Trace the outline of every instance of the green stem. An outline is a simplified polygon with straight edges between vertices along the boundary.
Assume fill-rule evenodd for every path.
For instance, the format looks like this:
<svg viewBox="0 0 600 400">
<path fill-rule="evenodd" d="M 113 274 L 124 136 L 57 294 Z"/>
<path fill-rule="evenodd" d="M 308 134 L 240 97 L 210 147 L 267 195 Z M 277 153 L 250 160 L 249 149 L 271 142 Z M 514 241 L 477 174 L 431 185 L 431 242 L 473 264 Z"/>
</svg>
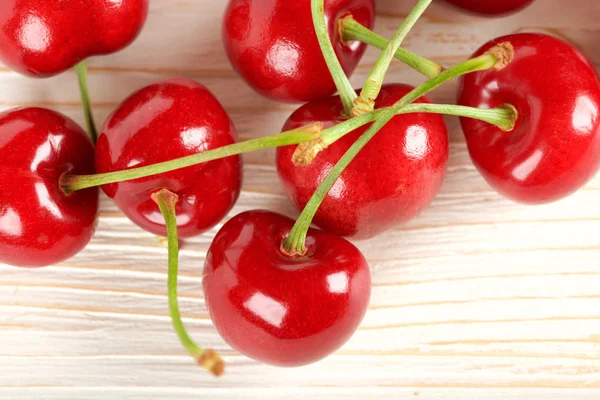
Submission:
<svg viewBox="0 0 600 400">
<path fill-rule="evenodd" d="M 357 41 L 379 48 L 381 50 L 385 50 L 389 43 L 388 40 L 372 31 L 355 20 L 351 14 L 339 20 L 339 32 L 344 42 Z M 429 78 L 435 77 L 443 71 L 444 67 L 426 58 L 417 55 L 400 47 L 395 54 L 395 58 L 403 62 L 418 72 Z"/>
<path fill-rule="evenodd" d="M 178 200 L 178 196 L 172 192 L 162 189 L 152 195 L 152 199 L 157 203 L 163 215 L 167 229 L 168 235 L 168 292 L 169 306 L 173 327 L 181 343 L 192 357 L 201 365 L 217 376 L 221 375 L 224 370 L 224 365 L 218 354 L 212 350 L 205 350 L 198 346 L 189 335 L 182 320 L 178 302 L 178 265 L 179 243 L 176 216 L 176 204 Z"/>
<path fill-rule="evenodd" d="M 82 105 L 88 133 L 93 143 L 95 143 L 97 139 L 97 131 L 94 120 L 89 92 L 88 82 L 87 65 L 86 61 L 82 61 L 74 67 L 77 74 L 79 85 Z"/>
<path fill-rule="evenodd" d="M 392 106 L 382 110 L 378 118 L 368 130 L 350 147 L 321 183 L 307 204 L 290 233 L 284 240 L 283 247 L 290 255 L 306 253 L 305 241 L 307 232 L 320 205 L 344 170 L 380 129 L 390 121 L 396 113 L 401 111 L 406 106 L 447 81 L 468 73 L 493 68 L 501 68 L 513 58 L 512 46 L 501 43 L 482 56 L 466 61 L 444 71 L 437 77 L 426 82 L 409 93 Z M 505 106 L 511 110 L 516 121 L 515 109 L 511 106 Z M 460 107 L 453 110 L 461 111 Z"/>
<path fill-rule="evenodd" d="M 159 174 L 218 159 L 258 150 L 301 143 L 313 140 L 321 133 L 322 123 L 316 123 L 293 130 L 280 133 L 279 134 L 237 143 L 231 145 L 168 161 L 146 166 L 101 174 L 89 175 L 72 175 L 66 174 L 61 177 L 59 184 L 61 189 L 66 195 L 75 191 L 98 186 L 141 178 Z"/>
<path fill-rule="evenodd" d="M 358 115 L 374 110 L 375 100 L 378 96 L 388 69 L 395 55 L 405 38 L 433 0 L 419 0 L 417 4 L 400 26 L 380 56 L 366 81 L 359 97 L 355 99 L 352 111 L 352 115 Z"/>
<path fill-rule="evenodd" d="M 357 97 L 356 93 L 344 71 L 335 53 L 328 30 L 324 9 L 324 0 L 311 0 L 311 6 L 313 22 L 315 30 L 322 52 L 343 104 L 346 115 L 349 115 L 351 109 L 354 101 Z"/>
<path fill-rule="evenodd" d="M 504 131 L 508 132 L 512 130 L 518 117 L 518 111 L 511 105 L 505 104 L 493 109 L 482 109 L 473 107 L 445 104 L 438 104 L 421 103 L 417 104 L 410 104 L 398 109 L 395 105 L 387 108 L 379 109 L 369 113 L 356 117 L 348 121 L 354 121 L 359 127 L 376 120 L 381 117 L 388 108 L 393 108 L 395 111 L 395 115 L 401 115 L 415 113 L 424 113 L 448 115 L 471 118 L 483 121 L 495 126 Z M 341 130 L 323 135 L 322 140 L 327 146 L 335 142 L 345 135 L 344 130 Z"/>
</svg>

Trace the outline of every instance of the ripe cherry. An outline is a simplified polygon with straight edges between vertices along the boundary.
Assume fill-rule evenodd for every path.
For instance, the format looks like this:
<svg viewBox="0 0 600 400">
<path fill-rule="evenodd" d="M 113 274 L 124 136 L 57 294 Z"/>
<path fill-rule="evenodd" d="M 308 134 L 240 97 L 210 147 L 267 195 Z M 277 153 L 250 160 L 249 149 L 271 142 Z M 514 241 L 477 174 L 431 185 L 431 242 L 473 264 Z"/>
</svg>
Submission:
<svg viewBox="0 0 600 400">
<path fill-rule="evenodd" d="M 85 132 L 73 121 L 58 113 L 43 108 L 19 108 L 0 113 L 0 262 L 22 267 L 39 267 L 59 263 L 73 256 L 85 247 L 93 236 L 98 210 L 98 189 L 92 188 L 67 195 L 59 189 L 59 179 L 63 173 L 90 174 L 94 172 L 93 159 L 94 149 Z"/>
<path fill-rule="evenodd" d="M 526 7 L 531 4 L 534 0 L 460 0 L 445 0 L 457 6 L 475 13 L 487 15 L 499 15 L 517 11 Z"/>
<path fill-rule="evenodd" d="M 39 77 L 46 77 L 58 74 L 72 67 L 90 56 L 109 54 L 120 50 L 130 44 L 137 36 L 143 27 L 148 11 L 148 0 L 121 0 L 117 1 L 97 0 L 84 1 L 76 0 L 47 1 L 43 0 L 1 0 L 0 5 L 0 60 L 19 73 Z"/>
<path fill-rule="evenodd" d="M 96 154 L 96 167 L 98 174 L 148 165 L 183 157 L 234 143 L 237 139 L 236 131 L 228 115 L 218 101 L 204 86 L 190 79 L 175 78 L 147 86 L 133 94 L 122 103 L 107 120 L 97 143 Z M 161 189 L 168 189 L 179 196 L 177 207 L 177 220 L 180 237 L 188 237 L 200 234 L 212 227 L 222 219 L 233 206 L 240 193 L 242 177 L 242 164 L 240 156 L 233 156 L 158 175 L 103 186 L 103 190 L 132 221 L 151 233 L 166 236 L 163 216 L 150 195 Z"/>
<path fill-rule="evenodd" d="M 223 39 L 226 50 L 232 65 L 251 87 L 261 94 L 276 100 L 292 102 L 306 102 L 326 97 L 334 93 L 336 89 L 324 59 L 314 30 L 309 0 L 230 0 L 224 16 L 223 29 Z M 337 21 L 350 13 L 356 21 L 369 28 L 373 26 L 375 14 L 375 0 L 328 0 L 325 4 L 325 12 L 327 23 L 334 49 L 345 72 L 351 75 L 367 47 L 359 42 L 344 43 L 337 31 Z"/>
<path fill-rule="evenodd" d="M 336 234 L 361 239 L 371 238 L 415 217 L 427 207 L 437 194 L 445 176 L 449 154 L 449 143 L 447 130 L 443 119 L 440 115 L 419 113 L 396 116 L 373 138 L 342 174 L 317 211 L 314 221 L 319 227 Z M 277 151 L 277 169 L 286 191 L 293 203 L 300 209 L 304 207 L 326 175 L 354 142 L 363 134 L 367 127 L 351 132 L 318 154 L 309 166 L 295 166 L 292 161 L 292 156 L 297 146 L 280 147 Z M 285 124 L 284 130 L 290 129 L 320 120 L 326 128 L 341 122 L 342 105 L 338 96 L 327 99 L 309 103 L 301 107 L 291 115 Z M 393 84 L 384 86 L 376 103 L 377 108 L 390 106 L 412 90 L 409 85 Z M 414 103 L 430 103 L 425 97 Z"/>
<path fill-rule="evenodd" d="M 250 211 L 238 215 L 225 224 L 216 236 L 209 250 L 204 269 L 203 285 L 207 306 L 214 324 L 224 339 L 234 348 L 249 357 L 268 364 L 280 366 L 300 366 L 320 360 L 340 348 L 353 334 L 362 320 L 367 308 L 370 296 L 370 272 L 366 260 L 357 248 L 343 238 L 315 229 L 309 230 L 306 242 L 307 255 L 295 258 L 287 255 L 281 250 L 282 241 L 295 223 L 290 219 L 268 211 Z"/>
<path fill-rule="evenodd" d="M 516 201 L 524 203 L 545 203 L 558 200 L 575 192 L 593 177 L 600 167 L 600 81 L 592 64 L 581 52 L 562 40 L 542 34 L 516 34 L 499 38 L 484 45 L 475 55 L 481 54 L 497 43 L 510 42 L 514 48 L 514 60 L 500 71 L 491 70 L 473 73 L 462 77 L 458 97 L 460 105 L 484 108 L 491 108 L 506 103 L 513 105 L 520 114 L 513 132 L 505 132 L 491 125 L 475 120 L 463 118 L 462 123 L 471 158 L 486 180 L 501 194 Z"/>
</svg>

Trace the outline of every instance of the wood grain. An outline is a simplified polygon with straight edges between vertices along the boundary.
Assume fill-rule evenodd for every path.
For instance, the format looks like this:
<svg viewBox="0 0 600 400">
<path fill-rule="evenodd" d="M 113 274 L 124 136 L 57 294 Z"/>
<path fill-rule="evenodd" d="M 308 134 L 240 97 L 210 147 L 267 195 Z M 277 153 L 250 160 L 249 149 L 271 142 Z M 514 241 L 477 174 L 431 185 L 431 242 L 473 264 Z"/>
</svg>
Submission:
<svg viewBox="0 0 600 400">
<path fill-rule="evenodd" d="M 372 265 L 374 285 L 371 307 L 359 331 L 341 351 L 321 363 L 296 370 L 278 369 L 255 364 L 227 347 L 210 323 L 202 294 L 200 275 L 205 254 L 216 229 L 184 243 L 182 251 L 182 307 L 187 323 L 199 342 L 222 351 L 228 364 L 227 376 L 217 381 L 194 366 L 182 351 L 169 325 L 166 292 L 166 250 L 155 238 L 130 223 L 107 198 L 103 198 L 97 235 L 86 250 L 65 264 L 35 271 L 0 266 L 0 399 L 236 399 L 375 398 L 456 399 L 598 399 L 600 389 L 600 177 L 574 196 L 556 204 L 533 208 L 513 204 L 494 193 L 472 166 L 456 119 L 448 118 L 452 151 L 449 175 L 437 200 L 421 217 L 376 240 L 358 243 Z M 98 120 L 103 120 L 131 91 L 166 76 L 183 75 L 197 79 L 212 89 L 231 114 L 243 139 L 275 133 L 295 106 L 277 104 L 254 94 L 232 71 L 222 49 L 218 33 L 224 1 L 196 0 L 152 0 L 149 23 L 137 43 L 119 54 L 91 60 L 90 84 Z M 533 30 L 555 34 L 577 44 L 600 67 L 600 2 L 586 0 L 538 0 L 533 7 L 508 18 L 488 20 L 467 15 L 435 3 L 405 42 L 409 49 L 448 65 L 462 60 L 488 39 L 507 33 Z M 41 105 L 56 109 L 82 122 L 75 76 L 72 72 L 47 80 L 31 80 L 0 67 L 0 110 L 20 105 Z M 273 150 L 246 155 L 245 185 L 241 198 L 231 215 L 252 208 L 268 208 L 293 216 L 297 214 L 285 197 L 275 174 Z M 414 2 L 407 0 L 378 0 L 378 32 L 389 37 Z M 405 66 L 395 62 L 388 79 L 417 85 L 422 79 Z M 371 48 L 352 80 L 358 87 L 379 54 Z M 430 96 L 438 102 L 452 102 L 456 87 L 453 82 Z"/>
</svg>

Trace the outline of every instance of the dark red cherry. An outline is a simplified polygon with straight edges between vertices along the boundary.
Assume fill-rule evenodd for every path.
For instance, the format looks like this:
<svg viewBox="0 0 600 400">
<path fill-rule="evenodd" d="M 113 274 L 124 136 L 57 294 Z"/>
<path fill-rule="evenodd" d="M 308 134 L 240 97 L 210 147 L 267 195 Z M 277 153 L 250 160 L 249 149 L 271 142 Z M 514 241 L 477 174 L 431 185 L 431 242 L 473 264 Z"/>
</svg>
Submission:
<svg viewBox="0 0 600 400">
<path fill-rule="evenodd" d="M 258 92 L 272 99 L 291 102 L 306 102 L 330 96 L 336 89 L 322 54 L 313 25 L 310 0 L 230 0 L 224 16 L 223 29 L 223 39 L 226 50 L 232 65 L 248 84 Z M 344 44 L 337 32 L 337 20 L 349 13 L 359 22 L 372 29 L 375 15 L 375 0 L 326 0 L 325 5 L 325 14 L 334 49 L 346 74 L 351 74 L 365 51 L 366 46 L 357 42 Z"/>
<path fill-rule="evenodd" d="M 474 13 L 489 15 L 499 15 L 517 11 L 530 5 L 535 0 L 444 0 L 446 1 Z"/>
<path fill-rule="evenodd" d="M 148 11 L 148 0 L 52 0 L 1 0 L 0 5 L 0 60 L 11 68 L 22 74 L 39 77 L 46 77 L 58 74 L 74 66 L 81 61 L 91 56 L 108 54 L 121 50 L 135 39 L 143 27 Z"/>
<path fill-rule="evenodd" d="M 63 173 L 94 174 L 93 146 L 85 132 L 72 120 L 58 113 L 43 108 L 19 108 L 0 113 L 0 262 L 22 267 L 40 267 L 59 263 L 75 255 L 87 245 L 94 233 L 98 209 L 98 189 L 92 188 L 66 195 L 60 190 L 58 181 Z"/>
<path fill-rule="evenodd" d="M 209 250 L 204 268 L 203 285 L 207 305 L 211 318 L 222 337 L 234 348 L 249 357 L 268 364 L 287 367 L 305 365 L 322 359 L 338 349 L 352 336 L 362 320 L 370 299 L 370 272 L 366 260 L 358 249 L 345 239 L 326 232 L 314 229 L 309 230 L 306 241 L 307 253 L 305 257 L 291 258 L 280 251 L 281 241 L 290 231 L 294 223 L 291 219 L 268 211 L 250 211 L 238 215 L 225 224 L 217 234 Z"/>
<path fill-rule="evenodd" d="M 362 239 L 371 238 L 415 217 L 427 207 L 437 194 L 445 176 L 449 154 L 449 143 L 447 130 L 442 116 L 431 114 L 407 114 L 394 117 L 366 146 L 343 173 L 324 200 L 315 217 L 314 221 L 319 227 L 339 235 Z M 299 209 L 303 209 L 323 179 L 338 161 L 368 127 L 364 127 L 346 135 L 318 155 L 309 166 L 295 166 L 292 162 L 292 156 L 297 146 L 282 147 L 277 150 L 277 170 L 289 197 Z M 290 116 L 283 129 L 288 130 L 317 121 L 323 121 L 325 128 L 339 123 L 343 106 L 338 96 L 310 103 L 301 107 Z M 413 89 L 409 86 L 400 84 L 384 85 L 376 104 L 377 108 L 390 106 Z M 421 98 L 416 103 L 430 103 L 426 98 Z"/>
<path fill-rule="evenodd" d="M 487 123 L 465 118 L 461 120 L 471 157 L 479 170 L 488 182 L 499 192 L 505 196 L 519 202 L 536 204 L 555 201 L 571 194 L 579 189 L 595 175 L 600 167 L 600 83 L 594 67 L 582 53 L 569 44 L 559 39 L 541 34 L 517 34 L 499 38 L 484 45 L 475 55 L 480 55 L 496 44 L 509 41 L 515 49 L 515 59 L 500 71 L 492 70 L 470 74 L 461 79 L 458 98 L 461 105 L 485 108 L 495 107 L 505 103 L 515 106 L 520 115 L 513 132 L 505 132 Z"/>
<path fill-rule="evenodd" d="M 175 78 L 150 85 L 134 93 L 121 104 L 106 121 L 96 146 L 96 168 L 99 173 L 109 172 L 153 164 L 232 144 L 237 141 L 237 134 L 230 118 L 219 102 L 205 87 L 193 80 L 182 78 Z M 180 237 L 188 237 L 200 234 L 217 224 L 233 206 L 240 193 L 242 177 L 242 162 L 238 155 L 154 176 L 103 186 L 103 190 L 132 221 L 147 231 L 158 235 L 167 236 L 164 219 L 157 205 L 151 198 L 152 193 L 161 189 L 168 189 L 179 196 L 177 207 L 177 220 Z"/>
</svg>

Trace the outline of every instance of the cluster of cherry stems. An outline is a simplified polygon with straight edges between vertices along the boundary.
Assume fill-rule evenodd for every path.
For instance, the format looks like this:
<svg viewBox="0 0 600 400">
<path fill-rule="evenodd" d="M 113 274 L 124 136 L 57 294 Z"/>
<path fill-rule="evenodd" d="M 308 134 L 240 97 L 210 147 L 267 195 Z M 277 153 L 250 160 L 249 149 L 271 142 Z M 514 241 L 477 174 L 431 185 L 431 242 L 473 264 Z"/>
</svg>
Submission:
<svg viewBox="0 0 600 400">
<path fill-rule="evenodd" d="M 38 267 L 63 262 L 84 248 L 95 233 L 99 186 L 135 224 L 154 234 L 169 237 L 169 304 L 175 330 L 188 352 L 216 376 L 224 371 L 219 354 L 196 345 L 183 327 L 177 301 L 178 240 L 204 233 L 220 222 L 232 208 L 241 191 L 242 153 L 277 147 L 277 170 L 291 200 L 302 212 L 297 221 L 268 211 L 248 211 L 231 218 L 216 235 L 205 260 L 203 282 L 206 303 L 215 326 L 228 343 L 243 354 L 266 363 L 283 366 L 303 365 L 322 359 L 342 346 L 359 326 L 369 303 L 371 278 L 367 261 L 356 247 L 344 238 L 371 239 L 419 215 L 437 195 L 446 173 L 450 144 L 442 114 L 459 116 L 473 162 L 491 186 L 506 197 L 522 203 L 537 204 L 559 200 L 581 188 L 600 168 L 600 79 L 589 60 L 570 44 L 548 35 L 517 33 L 485 43 L 470 59 L 447 69 L 400 47 L 403 39 L 433 0 L 420 0 L 390 41 L 371 32 L 375 16 L 374 0 L 271 1 L 267 5 L 248 7 L 248 1 L 230 0 L 223 22 L 223 41 L 232 65 L 255 91 L 276 100 L 306 103 L 290 116 L 281 133 L 238 143 L 233 123 L 219 102 L 204 86 L 190 79 L 176 78 L 154 83 L 132 94 L 111 114 L 97 138 L 88 94 L 85 58 L 117 51 L 131 43 L 141 30 L 148 12 L 148 0 L 122 0 L 117 8 L 98 0 L 93 7 L 78 1 L 64 1 L 61 7 L 33 0 L 7 0 L 13 4 L 0 10 L 0 59 L 15 71 L 34 77 L 50 77 L 73 67 L 77 69 L 89 136 L 76 123 L 61 114 L 42 108 L 19 108 L 0 113 L 0 262 L 23 267 Z M 381 84 L 394 56 L 429 79 L 417 89 L 403 84 Z M 368 43 L 383 50 L 361 91 L 354 91 L 347 78 L 358 63 Z M 479 13 L 500 14 L 526 6 L 534 0 L 499 1 L 446 0 Z M 458 105 L 436 105 L 423 96 L 444 83 L 460 76 Z M 79 35 L 78 24 L 94 34 Z M 310 228 L 312 222 L 323 230 Z"/>
</svg>

